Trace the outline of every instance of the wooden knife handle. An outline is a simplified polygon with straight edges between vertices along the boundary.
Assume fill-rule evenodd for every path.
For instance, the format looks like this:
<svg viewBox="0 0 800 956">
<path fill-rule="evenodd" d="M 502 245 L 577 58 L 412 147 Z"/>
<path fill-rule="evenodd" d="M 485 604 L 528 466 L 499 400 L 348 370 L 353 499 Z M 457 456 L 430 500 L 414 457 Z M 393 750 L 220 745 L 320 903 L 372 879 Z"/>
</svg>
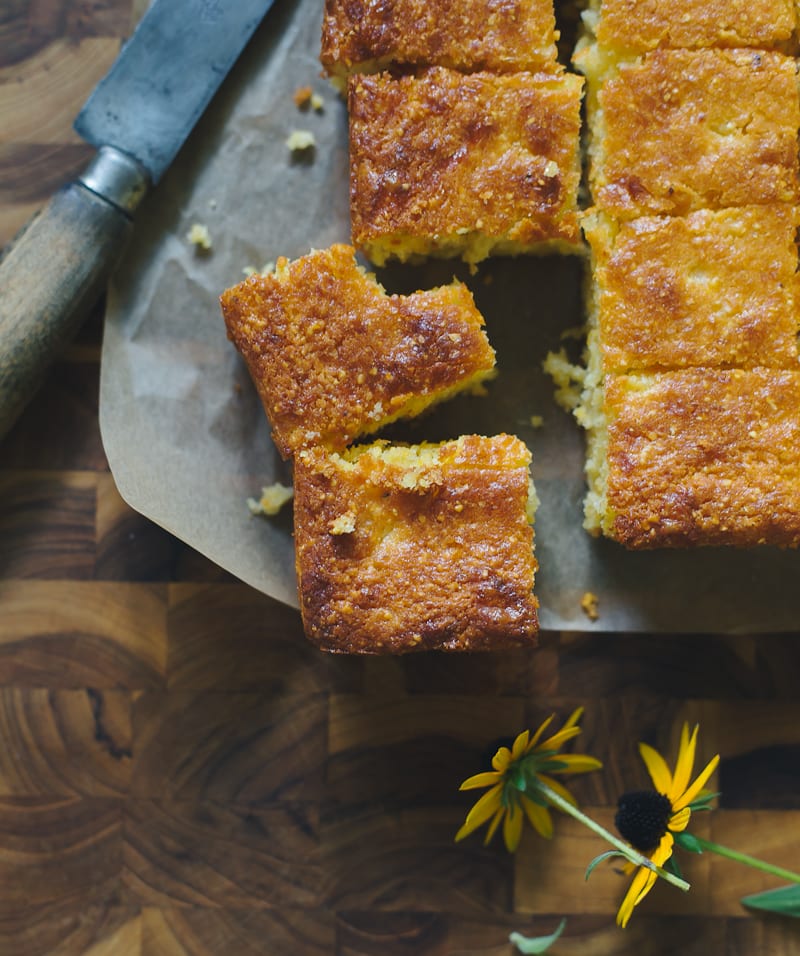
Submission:
<svg viewBox="0 0 800 956">
<path fill-rule="evenodd" d="M 0 263 L 0 439 L 7 432 L 39 386 L 49 365 L 74 334 L 87 311 L 100 295 L 123 248 L 133 223 L 127 214 L 80 183 L 74 183 L 57 193 L 16 239 Z"/>
</svg>

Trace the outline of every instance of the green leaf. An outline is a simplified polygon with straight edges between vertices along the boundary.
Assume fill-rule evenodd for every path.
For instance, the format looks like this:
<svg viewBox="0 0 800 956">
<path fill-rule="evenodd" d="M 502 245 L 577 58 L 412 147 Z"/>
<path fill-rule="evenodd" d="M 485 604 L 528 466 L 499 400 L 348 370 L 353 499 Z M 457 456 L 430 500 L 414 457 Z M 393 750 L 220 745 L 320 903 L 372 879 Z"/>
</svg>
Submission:
<svg viewBox="0 0 800 956">
<path fill-rule="evenodd" d="M 689 808 L 694 812 L 699 811 L 707 811 L 713 809 L 712 803 L 715 798 L 721 795 L 721 792 L 716 792 L 714 793 L 706 793 L 699 796 L 689 804 Z"/>
<path fill-rule="evenodd" d="M 616 857 L 628 860 L 627 857 L 620 850 L 613 850 L 605 851 L 592 860 L 587 867 L 585 874 L 585 880 L 588 880 L 595 868 L 602 862 L 608 859 Z"/>
<path fill-rule="evenodd" d="M 681 848 L 690 852 L 699 854 L 703 853 L 703 847 L 699 840 L 687 831 L 674 834 L 675 844 Z"/>
<path fill-rule="evenodd" d="M 796 918 L 800 918 L 800 885 L 794 884 L 746 897 L 741 900 L 742 905 L 755 909 L 762 910 Z"/>
<path fill-rule="evenodd" d="M 683 875 L 677 860 L 674 855 L 668 859 L 664 865 L 664 869 L 670 872 L 680 879 L 683 879 Z"/>
<path fill-rule="evenodd" d="M 546 936 L 534 937 L 526 937 L 516 932 L 510 933 L 509 940 L 522 954 L 539 954 L 547 952 L 561 935 L 566 925 L 566 918 L 562 918 L 557 928 L 553 933 Z"/>
</svg>

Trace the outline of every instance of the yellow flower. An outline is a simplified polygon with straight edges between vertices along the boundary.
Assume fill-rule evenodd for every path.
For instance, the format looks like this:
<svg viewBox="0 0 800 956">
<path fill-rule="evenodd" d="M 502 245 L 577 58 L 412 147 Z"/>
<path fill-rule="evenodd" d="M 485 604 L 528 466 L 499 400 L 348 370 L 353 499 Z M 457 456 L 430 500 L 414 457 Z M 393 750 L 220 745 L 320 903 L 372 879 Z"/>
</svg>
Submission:
<svg viewBox="0 0 800 956">
<path fill-rule="evenodd" d="M 644 743 L 639 743 L 639 750 L 656 789 L 625 794 L 620 798 L 615 823 L 622 836 L 636 849 L 643 853 L 657 866 L 661 867 L 671 858 L 674 842 L 673 834 L 685 831 L 691 816 L 691 804 L 698 796 L 719 762 L 719 755 L 715 756 L 690 785 L 699 726 L 695 726 L 691 736 L 686 722 L 682 729 L 679 751 L 674 773 L 671 773 L 664 759 L 656 750 Z M 625 928 L 635 908 L 649 892 L 657 879 L 657 873 L 645 867 L 627 864 L 626 872 L 637 870 L 617 914 L 617 924 Z"/>
<path fill-rule="evenodd" d="M 576 801 L 570 792 L 549 774 L 571 774 L 587 772 L 601 768 L 601 762 L 590 756 L 581 754 L 559 754 L 559 748 L 581 732 L 578 723 L 583 712 L 583 707 L 574 711 L 560 730 L 543 740 L 543 734 L 556 715 L 547 718 L 532 736 L 527 729 L 517 736 L 511 749 L 501 746 L 492 759 L 493 770 L 472 776 L 461 784 L 460 790 L 490 787 L 473 806 L 455 838 L 457 842 L 488 822 L 484 843 L 488 845 L 502 821 L 504 842 L 511 853 L 519 846 L 525 816 L 539 834 L 547 838 L 552 837 L 553 825 L 546 798 L 541 785 L 548 787 L 575 806 Z"/>
</svg>

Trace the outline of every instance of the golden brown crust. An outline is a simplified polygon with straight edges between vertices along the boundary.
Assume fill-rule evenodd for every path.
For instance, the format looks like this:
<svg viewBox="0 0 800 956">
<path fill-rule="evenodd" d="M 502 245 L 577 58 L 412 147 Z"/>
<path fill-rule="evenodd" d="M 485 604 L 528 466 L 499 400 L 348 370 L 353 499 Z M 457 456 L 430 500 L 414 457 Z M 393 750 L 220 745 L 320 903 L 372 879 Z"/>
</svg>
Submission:
<svg viewBox="0 0 800 956">
<path fill-rule="evenodd" d="M 771 205 L 695 212 L 686 217 L 644 217 L 617 227 L 603 215 L 586 217 L 585 231 L 593 250 L 595 298 L 604 372 L 697 366 L 757 367 L 768 366 L 798 369 L 797 249 L 794 236 L 800 222 L 797 207 Z"/>
<path fill-rule="evenodd" d="M 795 24 L 794 0 L 647 0 L 602 0 L 596 34 L 598 42 L 608 48 L 631 53 L 641 53 L 660 47 L 685 48 L 714 47 L 740 47 L 773 48 L 786 44 L 791 40 Z"/>
<path fill-rule="evenodd" d="M 608 506 L 612 527 L 610 536 L 630 548 L 679 547 L 722 544 L 740 546 L 767 544 L 795 547 L 800 543 L 800 373 L 767 369 L 719 370 L 696 369 L 651 375 L 606 377 L 605 404 L 609 420 L 609 451 Z"/>
<path fill-rule="evenodd" d="M 395 0 L 326 0 L 322 31 L 321 62 L 329 74 L 343 75 L 367 67 L 369 72 L 394 64 L 422 66 L 440 65 L 468 72 L 479 70 L 502 72 L 525 70 L 554 72 L 561 69 L 556 61 L 556 31 L 552 0 Z"/>
<path fill-rule="evenodd" d="M 800 122 L 795 60 L 776 53 L 735 50 L 658 50 L 620 68 L 618 74 L 607 80 L 597 95 L 603 123 L 594 125 L 601 142 L 593 142 L 592 188 L 597 206 L 622 219 L 657 213 L 684 215 L 694 209 L 798 201 L 797 135 Z"/>
<path fill-rule="evenodd" d="M 395 254 L 402 255 L 402 240 L 421 237 L 433 251 L 440 242 L 450 242 L 460 251 L 476 239 L 519 247 L 516 251 L 527 251 L 546 241 L 578 244 L 577 193 L 580 176 L 578 157 L 582 79 L 576 76 L 518 73 L 500 76 L 484 73 L 466 75 L 434 67 L 417 77 L 355 76 L 349 80 L 352 233 L 354 242 L 370 255 L 383 240 L 397 240 Z"/>
<path fill-rule="evenodd" d="M 438 462 L 414 465 L 414 448 L 408 465 L 383 456 L 379 444 L 356 459 L 350 468 L 319 448 L 301 452 L 295 463 L 295 524 L 296 558 L 302 615 L 308 638 L 324 650 L 346 653 L 400 653 L 419 650 L 492 650 L 533 644 L 538 626 L 534 584 L 533 530 L 526 518 L 529 452 L 517 438 L 502 435 L 489 438 L 471 436 L 438 446 Z"/>
<path fill-rule="evenodd" d="M 485 336 L 482 318 L 467 287 L 459 283 L 406 296 L 387 296 L 380 286 L 357 267 L 351 246 L 335 245 L 329 249 L 314 252 L 291 263 L 279 261 L 277 274 L 255 275 L 224 293 L 220 299 L 228 333 L 245 359 L 272 426 L 274 440 L 285 458 L 301 448 L 321 444 L 340 450 L 358 436 L 402 415 L 416 414 L 438 399 L 488 374 L 494 366 L 494 354 Z"/>
</svg>

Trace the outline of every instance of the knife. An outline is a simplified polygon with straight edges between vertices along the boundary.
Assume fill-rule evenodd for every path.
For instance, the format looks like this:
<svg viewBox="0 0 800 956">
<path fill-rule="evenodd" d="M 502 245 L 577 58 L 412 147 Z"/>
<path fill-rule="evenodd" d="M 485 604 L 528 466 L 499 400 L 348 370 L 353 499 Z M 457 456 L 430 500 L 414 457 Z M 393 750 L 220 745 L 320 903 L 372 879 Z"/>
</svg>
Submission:
<svg viewBox="0 0 800 956">
<path fill-rule="evenodd" d="M 74 123 L 75 130 L 98 151 L 81 177 L 58 192 L 13 242 L 0 261 L 0 438 L 5 435 L 43 380 L 48 367 L 77 330 L 89 307 L 98 299 L 121 254 L 132 227 L 132 215 L 148 190 L 157 184 L 274 0 L 155 0 L 105 78 L 99 83 Z"/>
</svg>

